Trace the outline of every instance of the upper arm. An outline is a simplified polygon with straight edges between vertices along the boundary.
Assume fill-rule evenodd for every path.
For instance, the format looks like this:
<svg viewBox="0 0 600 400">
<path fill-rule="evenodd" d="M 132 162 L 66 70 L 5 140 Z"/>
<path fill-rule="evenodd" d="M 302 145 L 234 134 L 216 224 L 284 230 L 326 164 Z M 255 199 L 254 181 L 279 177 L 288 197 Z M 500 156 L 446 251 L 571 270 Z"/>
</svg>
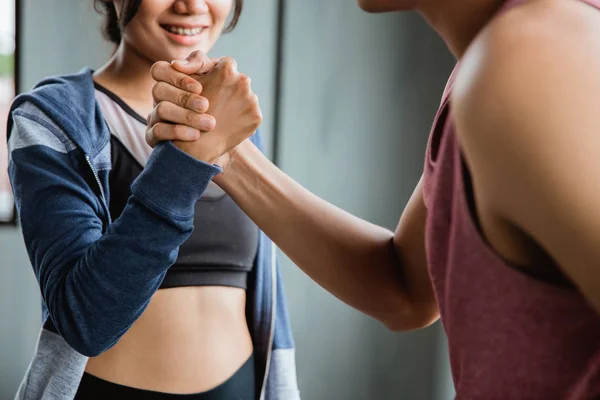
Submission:
<svg viewBox="0 0 600 400">
<path fill-rule="evenodd" d="M 410 301 L 421 321 L 418 325 L 426 326 L 439 319 L 439 310 L 428 271 L 425 247 L 425 225 L 427 213 L 423 197 L 423 178 L 421 177 L 402 214 L 393 238 L 394 247 L 402 273 L 403 281 L 408 293 Z"/>
<path fill-rule="evenodd" d="M 93 242 L 102 235 L 103 224 L 99 215 L 101 205 L 87 188 L 87 183 L 74 167 L 70 153 L 74 148 L 74 144 L 63 135 L 51 119 L 30 103 L 25 103 L 11 114 L 12 126 L 9 142 L 9 172 L 20 222 L 29 255 L 39 281 L 44 299 L 48 302 L 52 295 L 46 291 L 50 278 L 47 274 L 57 274 L 55 268 L 43 268 L 52 265 L 62 265 L 81 255 L 87 248 L 86 240 Z M 59 243 L 71 243 L 71 248 L 67 252 Z"/>
<path fill-rule="evenodd" d="M 455 120 L 463 151 L 481 202 L 534 239 L 552 257 L 592 303 L 600 311 L 600 112 L 600 14 L 575 2 L 539 3 L 498 21 L 468 52 L 462 69 L 457 78 L 453 98 Z"/>
<path fill-rule="evenodd" d="M 151 193 L 162 190 L 173 193 L 167 186 L 173 181 L 169 174 L 177 164 L 192 162 L 190 157 L 173 158 L 173 153 L 180 152 L 171 145 L 160 145 L 151 157 L 164 157 L 153 168 L 151 159 L 144 172 L 135 182 L 141 186 L 132 188 L 132 194 L 122 214 L 108 227 L 104 227 L 101 202 L 85 176 L 85 170 L 80 170 L 73 151 L 77 151 L 65 134 L 47 115 L 26 102 L 12 113 L 13 122 L 9 145 L 9 172 L 26 247 L 50 317 L 56 330 L 72 348 L 85 355 L 94 356 L 113 346 L 142 313 L 162 280 L 164 273 L 175 260 L 178 246 L 187 238 L 192 230 L 192 217 L 181 218 L 174 213 L 162 212 L 154 194 L 149 202 L 145 190 Z M 197 180 L 201 173 L 189 164 L 182 170 L 190 170 L 190 176 Z M 191 185 L 192 179 L 176 183 Z M 193 193 L 187 197 L 196 199 L 200 196 Z M 172 151 L 171 155 L 164 156 L 165 151 Z M 190 210 L 194 206 L 190 198 Z"/>
</svg>

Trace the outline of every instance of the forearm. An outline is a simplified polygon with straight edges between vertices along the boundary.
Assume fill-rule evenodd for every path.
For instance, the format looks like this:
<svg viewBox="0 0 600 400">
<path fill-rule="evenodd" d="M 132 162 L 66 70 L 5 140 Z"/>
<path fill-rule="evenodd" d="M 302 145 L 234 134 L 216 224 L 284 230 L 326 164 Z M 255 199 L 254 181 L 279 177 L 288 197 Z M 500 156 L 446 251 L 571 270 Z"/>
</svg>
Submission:
<svg viewBox="0 0 600 400">
<path fill-rule="evenodd" d="M 410 313 L 410 305 L 401 274 L 402 270 L 394 250 L 392 232 L 355 217 L 321 199 L 302 187 L 277 168 L 250 143 L 245 142 L 224 173 L 215 177 L 216 181 L 257 224 L 303 271 L 324 288 L 349 305 L 389 325 L 398 319 L 399 314 Z"/>
<path fill-rule="evenodd" d="M 212 166 L 201 164 L 168 144 L 153 153 L 143 172 L 132 185 L 132 195 L 120 216 L 105 229 L 94 193 L 67 154 L 37 146 L 32 146 L 12 151 L 10 175 L 13 186 L 22 189 L 15 191 L 15 201 L 19 208 L 23 234 L 44 301 L 56 329 L 72 348 L 87 356 L 95 356 L 113 346 L 142 313 L 161 282 L 164 274 L 176 258 L 178 249 L 192 231 L 194 205 L 218 169 Z M 26 132 L 32 137 L 53 134 L 38 127 Z M 177 168 L 182 169 L 175 178 L 171 172 Z M 15 131 L 14 135 L 22 135 L 21 131 Z"/>
</svg>

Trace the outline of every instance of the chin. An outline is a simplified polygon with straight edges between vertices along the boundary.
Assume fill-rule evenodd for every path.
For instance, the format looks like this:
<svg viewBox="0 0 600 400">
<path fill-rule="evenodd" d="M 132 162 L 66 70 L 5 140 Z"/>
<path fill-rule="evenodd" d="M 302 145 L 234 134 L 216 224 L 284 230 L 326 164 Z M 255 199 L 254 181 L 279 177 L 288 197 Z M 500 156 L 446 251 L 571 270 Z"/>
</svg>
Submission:
<svg viewBox="0 0 600 400">
<path fill-rule="evenodd" d="M 174 60 L 182 60 L 186 58 L 193 52 L 199 50 L 206 53 L 205 46 L 193 46 L 195 47 L 189 46 L 191 47 L 184 47 L 175 49 L 171 49 L 157 56 L 158 60 L 170 62 Z"/>
<path fill-rule="evenodd" d="M 380 13 L 387 12 L 408 10 L 412 9 L 416 0 L 357 0 L 360 8 L 365 11 L 371 13 Z"/>
</svg>

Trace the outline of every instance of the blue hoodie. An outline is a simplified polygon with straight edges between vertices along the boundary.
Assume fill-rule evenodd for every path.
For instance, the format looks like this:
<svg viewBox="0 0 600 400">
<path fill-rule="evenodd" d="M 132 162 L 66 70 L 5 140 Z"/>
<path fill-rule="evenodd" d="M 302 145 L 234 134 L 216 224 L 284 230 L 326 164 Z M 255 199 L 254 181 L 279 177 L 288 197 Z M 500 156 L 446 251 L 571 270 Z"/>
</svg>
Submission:
<svg viewBox="0 0 600 400">
<path fill-rule="evenodd" d="M 39 83 L 33 91 L 16 97 L 8 121 L 9 143 L 9 173 L 26 248 L 42 293 L 43 323 L 36 352 L 17 395 L 17 399 L 73 399 L 88 359 L 111 348 L 145 310 L 152 296 L 158 289 L 168 268 L 175 262 L 179 247 L 192 233 L 194 206 L 212 178 L 221 171 L 219 167 L 198 161 L 178 149 L 170 142 L 160 143 L 155 147 L 144 170 L 132 185 L 132 194 L 121 216 L 112 222 L 108 207 L 110 196 L 108 181 L 111 164 L 109 131 L 96 100 L 91 70 L 85 69 L 77 74 L 50 78 Z M 299 399 L 295 370 L 294 345 L 274 245 L 261 231 L 257 260 L 249 280 L 248 297 L 248 321 L 258 362 L 257 376 L 264 375 L 260 399 Z M 257 134 L 252 139 L 260 148 L 260 138 Z"/>
</svg>

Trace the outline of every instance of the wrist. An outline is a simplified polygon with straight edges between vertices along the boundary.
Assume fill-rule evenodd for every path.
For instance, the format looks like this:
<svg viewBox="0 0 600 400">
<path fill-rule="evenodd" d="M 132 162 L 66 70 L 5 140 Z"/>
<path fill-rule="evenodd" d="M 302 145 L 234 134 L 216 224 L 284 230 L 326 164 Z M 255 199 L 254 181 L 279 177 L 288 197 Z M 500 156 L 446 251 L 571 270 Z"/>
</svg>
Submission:
<svg viewBox="0 0 600 400">
<path fill-rule="evenodd" d="M 265 157 L 250 140 L 246 140 L 237 146 L 229 152 L 229 157 L 222 173 L 214 177 L 213 181 L 223 188 L 227 192 L 236 188 L 240 189 L 247 185 L 248 182 L 255 181 L 260 175 L 260 169 L 261 159 Z"/>
<path fill-rule="evenodd" d="M 202 138 L 192 142 L 180 141 L 173 141 L 173 143 L 177 148 L 200 161 L 204 162 L 208 164 L 215 164 L 220 155 L 215 149 L 216 148 L 208 143 L 204 143 Z"/>
<path fill-rule="evenodd" d="M 147 206 L 158 212 L 165 212 L 183 218 L 193 217 L 193 206 L 202 195 L 212 178 L 221 172 L 220 168 L 214 165 L 202 162 L 176 148 L 171 142 L 162 142 L 156 146 L 142 172 L 132 185 L 132 194 L 136 195 L 145 202 Z M 175 192 L 178 196 L 172 196 Z"/>
</svg>

